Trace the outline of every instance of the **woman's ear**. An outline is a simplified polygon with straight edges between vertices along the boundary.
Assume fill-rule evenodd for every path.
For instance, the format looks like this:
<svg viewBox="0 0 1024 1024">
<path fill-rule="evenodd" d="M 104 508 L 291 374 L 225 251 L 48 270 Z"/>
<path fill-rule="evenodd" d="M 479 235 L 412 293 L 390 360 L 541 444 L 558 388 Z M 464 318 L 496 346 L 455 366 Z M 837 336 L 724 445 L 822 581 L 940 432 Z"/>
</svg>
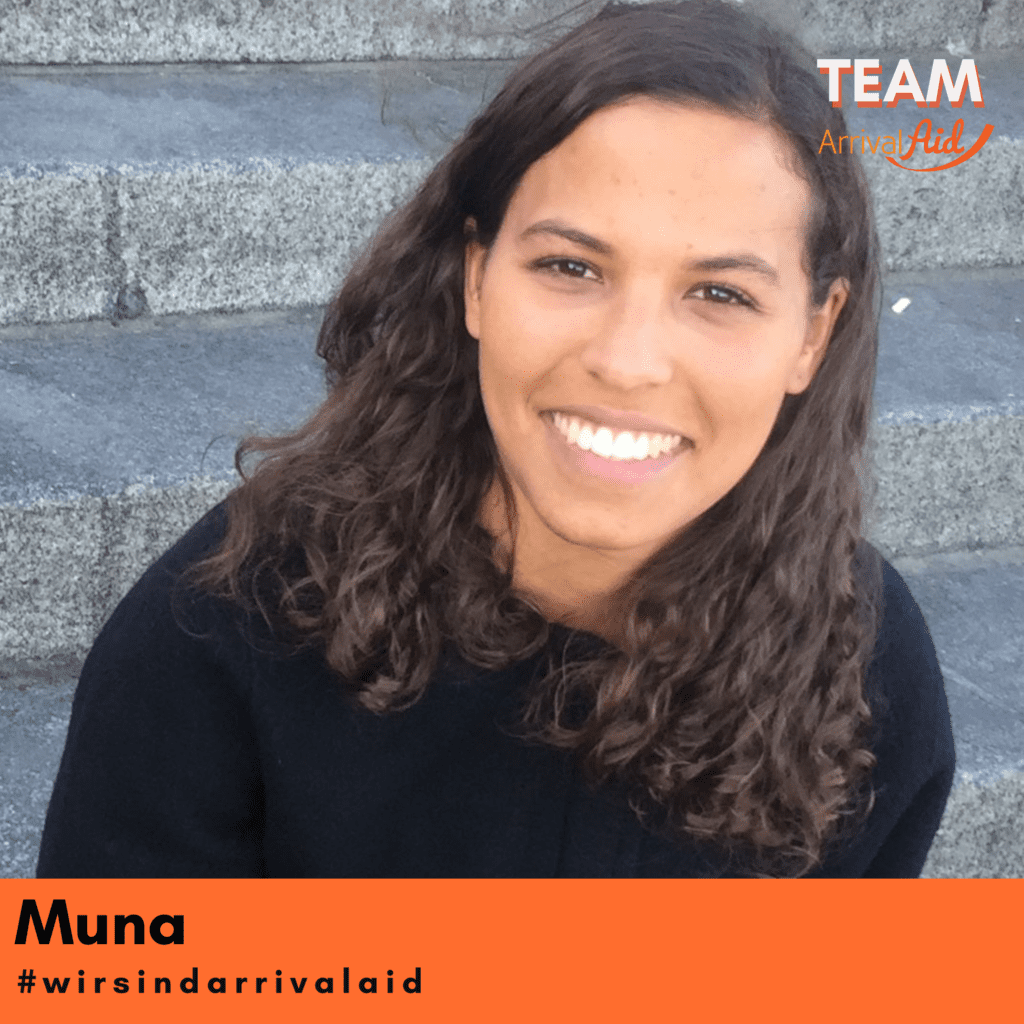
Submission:
<svg viewBox="0 0 1024 1024">
<path fill-rule="evenodd" d="M 824 302 L 818 308 L 812 308 L 809 318 L 803 346 L 793 371 L 786 393 L 795 394 L 803 393 L 812 381 L 823 359 L 838 317 L 849 296 L 849 284 L 845 279 L 839 278 L 834 281 Z"/>
<path fill-rule="evenodd" d="M 480 292 L 482 283 L 485 248 L 476 240 L 476 221 L 470 216 L 464 224 L 464 235 L 466 239 L 464 270 L 465 325 L 468 332 L 473 338 L 479 340 L 480 328 Z"/>
</svg>

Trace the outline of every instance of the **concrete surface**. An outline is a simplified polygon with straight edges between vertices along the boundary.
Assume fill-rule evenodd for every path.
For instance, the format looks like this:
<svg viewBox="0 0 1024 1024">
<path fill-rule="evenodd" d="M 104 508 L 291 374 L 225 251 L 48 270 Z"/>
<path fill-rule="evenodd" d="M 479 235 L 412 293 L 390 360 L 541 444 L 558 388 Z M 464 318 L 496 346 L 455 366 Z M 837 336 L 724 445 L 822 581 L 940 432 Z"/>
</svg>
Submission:
<svg viewBox="0 0 1024 1024">
<path fill-rule="evenodd" d="M 877 522 L 870 531 L 887 549 L 900 556 L 936 551 L 1020 544 L 1024 536 L 1024 268 L 984 271 L 936 271 L 886 275 L 876 385 L 875 465 L 879 480 Z M 891 307 L 899 298 L 910 298 L 910 305 L 899 315 Z"/>
<path fill-rule="evenodd" d="M 956 733 L 958 769 L 962 777 L 976 785 L 991 786 L 1010 773 L 1024 769 L 1024 606 L 1024 547 L 895 559 L 895 563 L 924 612 L 942 668 Z M 1018 848 L 1024 868 L 1024 840 Z M 1024 838 L 1024 816 L 1020 816 L 1020 835 Z"/>
<path fill-rule="evenodd" d="M 958 755 L 958 774 L 947 810 L 923 872 L 923 877 L 1024 877 L 1024 634 L 1018 626 L 1024 618 L 1024 547 L 1010 549 L 895 560 L 928 621 L 945 678 Z M 77 658 L 0 662 L 0 877 L 24 877 L 33 875 L 41 830 L 70 715 L 71 702 L 81 662 Z"/>
<path fill-rule="evenodd" d="M 1021 853 L 1024 846 L 1024 772 L 1009 772 L 992 785 L 978 785 L 969 780 L 959 781 L 950 796 L 946 811 L 922 872 L 922 878 L 1024 878 L 1024 860 Z"/>
<path fill-rule="evenodd" d="M 5 134 L 0 159 L 0 324 L 57 322 L 116 316 L 280 308 L 326 302 L 381 218 L 414 189 L 475 113 L 496 93 L 512 65 L 506 61 L 211 67 L 81 70 L 0 70 L 0 120 Z M 949 134 L 957 117 L 965 120 L 963 139 L 970 144 L 988 123 L 996 130 L 980 153 L 962 165 L 935 173 L 913 173 L 867 151 L 863 159 L 872 182 L 886 266 L 891 270 L 1024 264 L 1024 56 L 1003 51 L 979 57 L 986 108 L 928 109 L 934 126 Z M 908 137 L 924 112 L 904 104 L 894 109 L 845 108 L 852 132 Z M 882 55 L 883 69 L 895 69 L 896 58 Z M 930 55 L 917 59 L 920 70 L 930 67 Z M 822 159 L 852 159 L 825 150 Z"/>
<path fill-rule="evenodd" d="M 197 61 L 260 62 L 369 60 L 411 57 L 429 59 L 517 57 L 528 51 L 547 22 L 577 5 L 566 0 L 515 0 L 496 4 L 481 0 L 263 0 L 258 4 L 235 0 L 88 0 L 71 8 L 57 0 L 37 0 L 29 8 L 15 0 L 0 0 L 0 17 L 6 29 L 0 44 L 0 63 L 167 63 Z M 570 13 L 564 24 L 568 27 L 584 18 Z"/>
<path fill-rule="evenodd" d="M 0 662 L 0 878 L 34 877 L 41 833 L 70 718 L 72 698 L 81 666 L 81 660 L 51 659 L 33 663 Z"/>
<path fill-rule="evenodd" d="M 0 329 L 0 645 L 10 657 L 39 657 L 61 651 L 81 653 L 112 608 L 145 566 L 232 486 L 234 447 L 247 432 L 280 432 L 304 420 L 324 395 L 321 371 L 313 353 L 321 311 L 308 309 L 280 313 L 158 318 Z M 875 515 L 865 532 L 888 556 L 901 557 L 950 550 L 1024 545 L 1024 269 L 892 275 L 887 279 L 875 397 L 874 459 L 879 485 Z M 898 316 L 889 308 L 899 296 L 912 299 Z"/>
<path fill-rule="evenodd" d="M 242 62 L 367 60 L 395 58 L 506 58 L 522 56 L 554 29 L 564 31 L 599 10 L 603 3 L 566 0 L 513 0 L 499 4 L 483 0 L 260 0 L 260 4 L 233 0 L 85 0 L 71 7 L 59 0 L 0 0 L 0 63 L 56 64 L 209 61 Z M 821 0 L 746 0 L 746 7 L 768 14 L 803 38 L 809 47 L 904 48 L 910 44 L 961 49 L 1010 47 L 1024 43 L 1024 17 L 1016 0 Z"/>
<path fill-rule="evenodd" d="M 1014 0 L 998 0 L 987 4 L 983 1 L 982 8 L 988 7 L 984 22 L 980 24 L 976 44 L 979 49 L 1006 47 L 1016 47 L 1019 51 L 1024 44 L 1024 6 Z"/>
</svg>

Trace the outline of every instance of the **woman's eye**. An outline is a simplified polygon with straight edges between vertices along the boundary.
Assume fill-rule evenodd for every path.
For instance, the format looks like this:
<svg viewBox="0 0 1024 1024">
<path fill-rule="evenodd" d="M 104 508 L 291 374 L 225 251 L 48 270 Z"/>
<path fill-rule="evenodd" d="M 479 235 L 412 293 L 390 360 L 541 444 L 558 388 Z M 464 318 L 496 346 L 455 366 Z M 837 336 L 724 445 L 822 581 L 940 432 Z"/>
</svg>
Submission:
<svg viewBox="0 0 1024 1024">
<path fill-rule="evenodd" d="M 754 303 L 742 293 L 724 286 L 712 284 L 703 284 L 691 293 L 699 298 L 703 298 L 717 304 L 733 304 L 753 307 Z"/>
<path fill-rule="evenodd" d="M 557 259 L 547 259 L 539 261 L 534 264 L 536 268 L 549 271 L 557 275 L 579 279 L 585 279 L 588 272 L 594 274 L 594 280 L 598 276 L 589 265 L 581 261 L 567 258 L 559 258 Z"/>
</svg>

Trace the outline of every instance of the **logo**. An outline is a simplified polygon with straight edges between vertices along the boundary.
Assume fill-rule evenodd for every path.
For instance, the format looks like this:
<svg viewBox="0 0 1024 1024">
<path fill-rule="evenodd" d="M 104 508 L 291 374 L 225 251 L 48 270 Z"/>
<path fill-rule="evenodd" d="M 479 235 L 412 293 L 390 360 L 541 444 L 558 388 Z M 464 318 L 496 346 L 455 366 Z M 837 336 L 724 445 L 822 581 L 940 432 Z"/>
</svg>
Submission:
<svg viewBox="0 0 1024 1024">
<path fill-rule="evenodd" d="M 955 83 L 945 59 L 933 59 L 927 90 L 923 91 L 909 59 L 900 59 L 883 94 L 881 90 L 880 77 L 881 63 L 876 59 L 824 58 L 817 61 L 819 72 L 828 76 L 829 99 L 834 107 L 842 107 L 844 75 L 852 74 L 855 105 L 859 107 L 879 107 L 896 108 L 901 100 L 912 100 L 921 109 L 940 107 L 943 89 L 953 109 L 962 108 L 966 92 L 977 109 L 985 106 L 977 67 L 973 59 L 962 59 Z M 833 137 L 826 129 L 818 153 L 829 148 L 833 154 L 852 153 L 855 144 L 859 144 L 861 153 L 878 153 L 895 166 L 915 172 L 931 172 L 948 169 L 963 163 L 978 153 L 991 136 L 995 126 L 987 124 L 970 148 L 960 145 L 965 120 L 958 118 L 944 140 L 945 128 L 934 125 L 930 117 L 923 117 L 904 143 L 904 132 L 900 128 L 895 135 L 858 135 Z M 920 153 L 951 155 L 952 159 L 935 166 L 912 166 L 908 164 L 920 147 Z"/>
</svg>

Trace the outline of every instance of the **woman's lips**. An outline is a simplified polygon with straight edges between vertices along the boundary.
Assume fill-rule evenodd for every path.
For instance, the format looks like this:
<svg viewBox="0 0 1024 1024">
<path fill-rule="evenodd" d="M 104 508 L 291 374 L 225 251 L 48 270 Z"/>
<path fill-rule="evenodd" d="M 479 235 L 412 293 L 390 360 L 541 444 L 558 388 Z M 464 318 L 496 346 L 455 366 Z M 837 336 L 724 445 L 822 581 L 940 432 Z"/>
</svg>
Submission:
<svg viewBox="0 0 1024 1024">
<path fill-rule="evenodd" d="M 613 452 L 603 455 L 591 450 L 585 450 L 570 440 L 556 422 L 555 414 L 543 415 L 549 447 L 557 462 L 572 476 L 582 475 L 621 483 L 638 484 L 657 478 L 667 471 L 685 451 L 693 447 L 692 442 L 678 434 L 671 436 L 667 451 L 659 451 L 657 455 L 647 454 L 640 458 L 630 457 L 621 448 L 617 457 Z M 656 436 L 667 440 L 669 435 L 637 431 L 638 434 L 645 434 L 649 440 Z M 620 431 L 612 441 L 613 450 L 616 443 L 622 444 L 621 435 L 627 431 Z M 603 450 L 608 451 L 606 438 Z"/>
<path fill-rule="evenodd" d="M 569 444 L 602 457 L 622 461 L 653 459 L 670 454 L 683 443 L 682 435 L 643 431 L 613 430 L 607 426 L 602 426 L 587 420 L 555 412 L 550 415 L 556 428 L 566 439 Z"/>
<path fill-rule="evenodd" d="M 606 427 L 615 432 L 623 431 L 653 433 L 674 436 L 686 437 L 684 432 L 669 424 L 642 413 L 588 405 L 574 404 L 547 409 L 548 414 L 557 412 L 569 417 L 587 421 L 599 427 Z"/>
</svg>

